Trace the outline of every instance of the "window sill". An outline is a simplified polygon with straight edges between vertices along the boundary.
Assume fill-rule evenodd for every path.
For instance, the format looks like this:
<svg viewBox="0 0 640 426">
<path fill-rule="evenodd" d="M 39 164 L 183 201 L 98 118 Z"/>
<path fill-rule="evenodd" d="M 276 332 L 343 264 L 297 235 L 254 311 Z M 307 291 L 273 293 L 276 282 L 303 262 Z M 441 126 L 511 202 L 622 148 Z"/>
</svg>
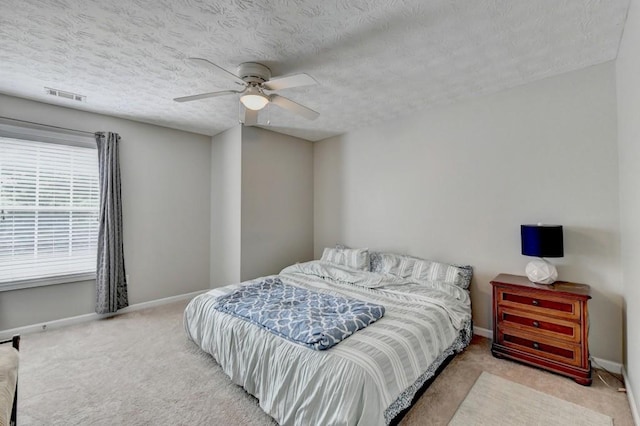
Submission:
<svg viewBox="0 0 640 426">
<path fill-rule="evenodd" d="M 95 272 L 88 273 L 84 273 L 72 274 L 48 277 L 43 278 L 31 279 L 0 283 L 0 292 L 14 290 L 60 284 L 82 281 L 95 280 L 96 276 Z"/>
</svg>

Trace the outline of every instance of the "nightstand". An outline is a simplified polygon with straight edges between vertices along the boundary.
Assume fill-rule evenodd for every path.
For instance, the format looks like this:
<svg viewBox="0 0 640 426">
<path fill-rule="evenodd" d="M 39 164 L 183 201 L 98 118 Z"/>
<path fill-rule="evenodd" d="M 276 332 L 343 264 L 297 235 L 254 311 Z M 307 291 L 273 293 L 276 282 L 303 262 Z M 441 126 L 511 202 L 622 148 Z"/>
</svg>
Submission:
<svg viewBox="0 0 640 426">
<path fill-rule="evenodd" d="M 588 314 L 587 303 L 590 298 L 590 287 L 586 285 L 559 281 L 551 285 L 534 284 L 524 276 L 501 274 L 491 281 L 493 288 L 493 337 L 492 352 L 495 357 L 515 360 L 570 377 L 581 385 L 591 385 L 592 381 L 588 345 Z"/>
</svg>

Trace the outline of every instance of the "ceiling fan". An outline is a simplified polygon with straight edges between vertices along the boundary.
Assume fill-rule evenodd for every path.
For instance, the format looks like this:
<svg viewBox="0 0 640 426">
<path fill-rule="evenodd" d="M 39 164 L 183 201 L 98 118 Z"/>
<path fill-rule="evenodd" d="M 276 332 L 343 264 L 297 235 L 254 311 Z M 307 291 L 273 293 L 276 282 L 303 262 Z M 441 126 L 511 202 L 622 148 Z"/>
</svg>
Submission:
<svg viewBox="0 0 640 426">
<path fill-rule="evenodd" d="M 283 89 L 318 84 L 315 79 L 307 74 L 303 73 L 293 75 L 271 78 L 271 72 L 269 68 L 259 63 L 249 62 L 240 64 L 237 71 L 237 75 L 230 72 L 206 59 L 200 58 L 187 58 L 216 70 L 239 85 L 243 86 L 243 90 L 225 90 L 175 98 L 175 102 L 188 102 L 207 98 L 237 94 L 240 94 L 240 101 L 243 106 L 240 116 L 240 121 L 246 125 L 256 125 L 259 111 L 270 103 L 311 120 L 317 119 L 319 113 L 287 98 L 274 93 L 264 93 Z"/>
</svg>

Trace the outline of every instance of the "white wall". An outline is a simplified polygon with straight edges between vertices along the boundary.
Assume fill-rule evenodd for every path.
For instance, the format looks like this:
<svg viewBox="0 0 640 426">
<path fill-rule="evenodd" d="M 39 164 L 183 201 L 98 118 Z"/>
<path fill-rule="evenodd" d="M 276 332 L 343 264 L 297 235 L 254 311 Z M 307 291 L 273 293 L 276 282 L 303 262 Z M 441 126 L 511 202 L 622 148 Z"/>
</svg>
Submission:
<svg viewBox="0 0 640 426">
<path fill-rule="evenodd" d="M 125 260 L 129 281 L 129 303 L 134 304 L 209 288 L 210 159 L 211 145 L 209 137 L 92 113 L 6 96 L 0 94 L 0 116 L 88 131 L 113 131 L 121 134 L 120 158 L 121 162 Z M 0 292 L 0 330 L 94 312 L 95 289 L 93 281 Z"/>
<path fill-rule="evenodd" d="M 211 254 L 211 288 L 278 273 L 284 266 L 313 259 L 313 144 L 308 141 L 258 128 L 239 125 L 213 137 L 212 142 Z"/>
<path fill-rule="evenodd" d="M 213 288 L 239 282 L 241 267 L 241 170 L 242 152 L 241 127 L 237 126 L 217 135 L 212 138 L 211 171 L 211 255 L 210 286 Z"/>
<path fill-rule="evenodd" d="M 622 360 L 621 286 L 619 244 L 618 159 L 616 145 L 616 104 L 614 63 L 604 64 L 536 82 L 510 90 L 408 115 L 403 119 L 391 121 L 318 142 L 314 146 L 315 213 L 314 236 L 316 257 L 320 256 L 322 248 L 340 242 L 352 246 L 399 252 L 455 263 L 472 264 L 475 269 L 472 291 L 474 323 L 491 330 L 491 279 L 500 272 L 522 274 L 529 259 L 520 254 L 520 224 L 538 222 L 563 224 L 565 232 L 565 258 L 555 260 L 562 279 L 591 284 L 593 299 L 590 304 L 590 349 L 594 356 L 617 362 Z"/>
<path fill-rule="evenodd" d="M 312 142 L 254 127 L 242 127 L 242 258 L 241 277 L 243 281 L 265 275 L 276 274 L 284 267 L 296 262 L 303 262 L 313 259 L 313 146 Z"/>
<path fill-rule="evenodd" d="M 617 77 L 618 112 L 618 134 L 620 169 L 620 197 L 622 265 L 624 286 L 626 343 L 625 366 L 629 380 L 628 386 L 632 388 L 635 398 L 636 412 L 640 412 L 640 312 L 637 308 L 640 304 L 640 271 L 638 267 L 640 260 L 640 84 L 640 21 L 640 3 L 636 0 L 632 0 L 616 65 Z"/>
</svg>

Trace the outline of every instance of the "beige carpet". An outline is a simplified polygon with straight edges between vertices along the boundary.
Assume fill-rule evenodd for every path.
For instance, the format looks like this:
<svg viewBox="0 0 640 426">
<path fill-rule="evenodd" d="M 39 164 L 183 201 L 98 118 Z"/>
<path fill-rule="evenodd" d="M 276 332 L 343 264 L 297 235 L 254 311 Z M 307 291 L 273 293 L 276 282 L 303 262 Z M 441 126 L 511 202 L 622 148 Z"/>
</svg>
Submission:
<svg viewBox="0 0 640 426">
<path fill-rule="evenodd" d="M 535 390 L 488 373 L 484 371 L 477 380 L 451 420 L 448 426 L 488 425 L 497 426 L 525 425 L 564 426 L 574 425 L 579 426 L 610 426 L 614 423 L 610 417 Z"/>
<path fill-rule="evenodd" d="M 179 302 L 173 304 L 56 330 L 23 335 L 21 349 L 18 422 L 20 426 L 37 425 L 273 425 L 274 421 L 261 410 L 256 399 L 231 382 L 211 357 L 201 351 L 186 338 L 182 326 L 182 314 L 186 303 Z M 481 373 L 486 371 L 613 417 L 615 425 L 633 426 L 626 396 L 606 387 L 597 379 L 592 387 L 579 386 L 569 379 L 490 356 L 488 339 L 474 337 L 472 344 L 464 353 L 456 357 L 411 409 L 402 422 L 402 426 L 446 425 Z"/>
<path fill-rule="evenodd" d="M 220 425 L 231 426 L 276 424 L 259 407 L 256 400 L 230 381 L 211 357 L 203 352 L 186 338 L 182 325 L 182 313 L 186 303 L 178 303 L 57 330 L 23 336 L 21 343 L 18 425 L 205 425 Z"/>
</svg>

